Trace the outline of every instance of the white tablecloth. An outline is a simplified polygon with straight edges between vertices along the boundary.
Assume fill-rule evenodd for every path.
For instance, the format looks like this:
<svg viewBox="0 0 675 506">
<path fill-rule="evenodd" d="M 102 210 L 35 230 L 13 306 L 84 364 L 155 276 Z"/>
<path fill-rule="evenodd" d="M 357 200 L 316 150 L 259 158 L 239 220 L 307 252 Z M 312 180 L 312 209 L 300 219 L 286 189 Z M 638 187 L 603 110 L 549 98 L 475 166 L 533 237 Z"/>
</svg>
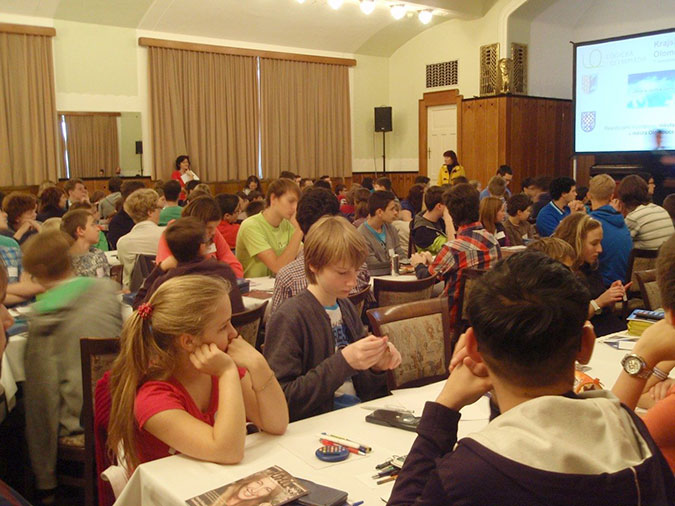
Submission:
<svg viewBox="0 0 675 506">
<path fill-rule="evenodd" d="M 108 262 L 111 267 L 114 266 L 121 265 L 121 263 L 117 255 L 117 251 L 115 250 L 113 251 L 108 251 L 104 252 L 108 261 Z"/>
<path fill-rule="evenodd" d="M 174 456 L 140 465 L 115 505 L 174 506 L 184 505 L 187 499 L 236 480 L 273 465 L 279 465 L 293 475 L 347 491 L 350 501 L 365 501 L 365 505 L 379 505 L 390 496 L 393 483 L 378 485 L 370 478 L 375 472 L 375 466 L 393 455 L 402 455 L 408 452 L 415 438 L 414 433 L 367 423 L 364 418 L 369 412 L 364 407 L 404 407 L 420 415 L 425 401 L 435 399 L 442 387 L 442 382 L 419 388 L 395 391 L 391 396 L 360 405 L 292 423 L 283 437 L 257 433 L 247 437 L 244 461 L 238 465 L 228 466 L 202 462 L 183 456 Z M 314 450 L 320 446 L 317 435 L 322 431 L 344 436 L 372 447 L 374 451 L 366 457 L 351 455 L 345 462 L 327 465 L 314 457 Z M 616 350 L 598 340 L 588 374 L 600 378 L 607 388 L 611 388 L 620 370 L 619 362 L 625 351 Z M 462 437 L 479 430 L 487 424 L 489 413 L 486 397 L 463 409 L 458 436 Z"/>
</svg>

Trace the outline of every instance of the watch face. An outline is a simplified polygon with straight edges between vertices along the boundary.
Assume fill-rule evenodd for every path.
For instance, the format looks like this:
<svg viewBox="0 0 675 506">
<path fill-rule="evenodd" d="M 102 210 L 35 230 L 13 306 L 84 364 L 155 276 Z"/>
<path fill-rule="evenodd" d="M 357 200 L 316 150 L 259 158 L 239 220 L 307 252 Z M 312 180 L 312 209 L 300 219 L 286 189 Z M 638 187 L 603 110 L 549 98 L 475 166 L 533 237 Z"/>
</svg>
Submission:
<svg viewBox="0 0 675 506">
<path fill-rule="evenodd" d="M 638 357 L 628 357 L 625 362 L 624 369 L 630 374 L 636 374 L 640 372 L 642 368 L 642 364 Z"/>
</svg>

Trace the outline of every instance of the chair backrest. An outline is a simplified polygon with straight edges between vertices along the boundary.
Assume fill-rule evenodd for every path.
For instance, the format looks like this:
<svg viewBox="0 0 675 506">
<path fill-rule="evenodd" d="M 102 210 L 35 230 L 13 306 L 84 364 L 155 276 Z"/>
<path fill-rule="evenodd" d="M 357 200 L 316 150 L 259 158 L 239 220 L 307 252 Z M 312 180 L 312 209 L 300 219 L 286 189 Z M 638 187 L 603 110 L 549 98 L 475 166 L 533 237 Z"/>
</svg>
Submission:
<svg viewBox="0 0 675 506">
<path fill-rule="evenodd" d="M 457 302 L 457 316 L 454 329 L 452 343 L 452 349 L 461 334 L 468 326 L 468 321 L 466 318 L 466 307 L 472 287 L 475 281 L 488 271 L 484 269 L 466 268 L 461 271 L 459 282 L 459 294 Z"/>
<path fill-rule="evenodd" d="M 658 250 L 649 250 L 636 248 L 632 248 L 629 258 L 626 280 L 630 281 L 633 283 L 629 291 L 632 292 L 639 292 L 639 283 L 635 275 L 636 272 L 654 269 L 656 264 L 656 259 L 658 255 Z"/>
<path fill-rule="evenodd" d="M 378 306 L 382 307 L 429 299 L 434 285 L 437 281 L 436 277 L 432 276 L 419 280 L 397 280 L 374 278 L 373 285 L 373 290 Z"/>
<path fill-rule="evenodd" d="M 413 216 L 413 218 L 409 223 L 409 228 L 410 234 L 409 232 L 408 249 L 408 258 L 410 258 L 415 251 L 413 230 L 414 228 L 415 216 Z"/>
<path fill-rule="evenodd" d="M 265 301 L 263 304 L 253 309 L 238 313 L 233 314 L 231 320 L 232 324 L 242 337 L 250 344 L 260 350 L 261 346 L 260 331 L 267 306 L 270 301 Z"/>
<path fill-rule="evenodd" d="M 397 369 L 388 372 L 388 385 L 390 389 L 420 386 L 447 378 L 450 358 L 450 339 L 451 335 L 449 303 L 447 298 L 435 298 L 393 306 L 371 309 L 366 311 L 375 335 L 386 335 L 401 353 L 402 363 Z"/>
<path fill-rule="evenodd" d="M 644 271 L 638 271 L 634 273 L 639 285 L 641 297 L 644 302 L 645 309 L 650 310 L 654 310 L 661 307 L 661 294 L 656 279 L 656 270 L 654 269 Z"/>
<path fill-rule="evenodd" d="M 352 304 L 356 309 L 358 315 L 362 317 L 365 305 L 366 300 L 370 292 L 370 286 L 368 285 L 360 291 L 354 294 L 349 296 L 348 298 Z"/>
<path fill-rule="evenodd" d="M 115 265 L 111 267 L 110 272 L 110 278 L 114 281 L 121 285 L 123 280 L 123 267 L 120 263 L 119 265 Z"/>
<path fill-rule="evenodd" d="M 94 464 L 96 460 L 95 447 L 94 420 L 94 394 L 97 382 L 111 367 L 113 362 L 119 353 L 120 343 L 119 338 L 80 338 L 83 395 L 82 419 L 85 438 L 85 463 L 91 464 L 84 469 L 91 471 L 85 473 L 85 487 L 89 489 L 91 495 L 96 488 L 96 468 Z"/>
<path fill-rule="evenodd" d="M 130 292 L 137 292 L 142 285 L 144 281 L 150 274 L 154 268 L 156 257 L 151 255 L 142 255 L 137 255 L 130 278 L 129 287 Z"/>
</svg>

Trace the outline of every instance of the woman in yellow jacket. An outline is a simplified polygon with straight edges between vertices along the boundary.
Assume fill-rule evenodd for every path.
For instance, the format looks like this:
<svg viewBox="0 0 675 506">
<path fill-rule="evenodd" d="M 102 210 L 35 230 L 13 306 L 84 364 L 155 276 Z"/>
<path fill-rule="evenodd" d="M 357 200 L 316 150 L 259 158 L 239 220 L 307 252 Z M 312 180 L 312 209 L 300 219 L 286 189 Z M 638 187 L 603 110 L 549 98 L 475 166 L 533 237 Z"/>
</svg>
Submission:
<svg viewBox="0 0 675 506">
<path fill-rule="evenodd" d="M 453 184 L 456 177 L 466 177 L 465 169 L 458 163 L 456 152 L 449 150 L 443 153 L 445 163 L 440 169 L 438 179 L 438 186 L 442 186 L 444 184 Z"/>
</svg>

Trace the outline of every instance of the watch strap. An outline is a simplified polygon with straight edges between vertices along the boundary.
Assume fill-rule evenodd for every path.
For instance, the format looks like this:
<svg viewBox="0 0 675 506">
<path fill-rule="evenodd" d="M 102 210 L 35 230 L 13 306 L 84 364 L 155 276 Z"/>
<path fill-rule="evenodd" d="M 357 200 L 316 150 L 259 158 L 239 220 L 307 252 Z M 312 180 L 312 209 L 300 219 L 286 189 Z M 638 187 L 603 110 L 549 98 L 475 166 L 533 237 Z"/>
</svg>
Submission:
<svg viewBox="0 0 675 506">
<path fill-rule="evenodd" d="M 654 376 L 660 380 L 661 381 L 668 379 L 668 374 L 667 374 L 663 371 L 657 367 L 654 367 L 652 372 Z"/>
<path fill-rule="evenodd" d="M 596 315 L 601 313 L 602 311 L 602 309 L 594 299 L 592 299 L 591 298 L 590 303 L 594 310 Z"/>
<path fill-rule="evenodd" d="M 631 376 L 643 379 L 647 379 L 653 374 L 653 370 L 649 368 L 644 358 L 634 353 L 630 353 L 625 355 L 621 363 L 624 370 L 627 373 Z M 636 372 L 630 372 L 626 367 L 627 362 L 630 358 L 639 360 L 641 364 L 641 368 Z"/>
</svg>

